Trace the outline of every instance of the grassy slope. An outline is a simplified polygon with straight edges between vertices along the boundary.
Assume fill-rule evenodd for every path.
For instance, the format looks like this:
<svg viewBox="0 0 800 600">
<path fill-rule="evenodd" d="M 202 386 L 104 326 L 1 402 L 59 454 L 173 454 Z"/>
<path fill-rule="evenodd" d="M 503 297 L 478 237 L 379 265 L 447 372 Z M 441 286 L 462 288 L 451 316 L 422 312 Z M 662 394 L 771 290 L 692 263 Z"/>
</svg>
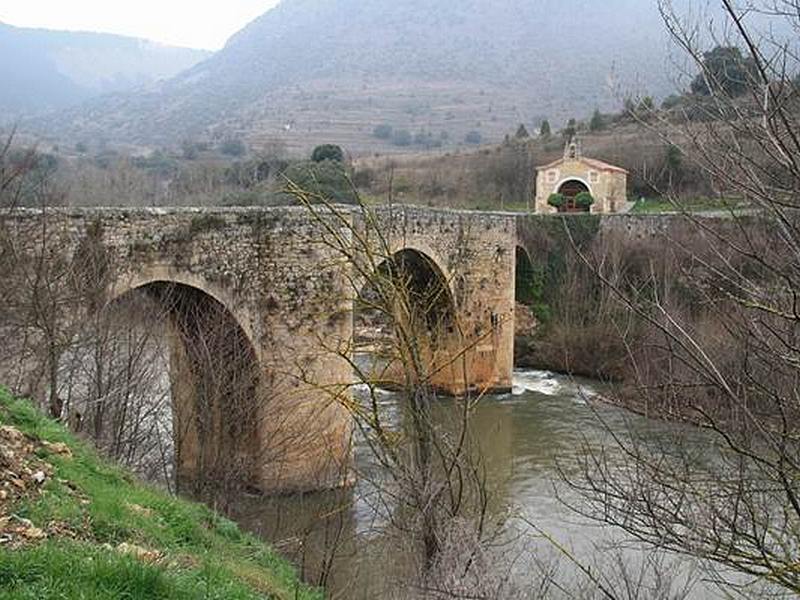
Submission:
<svg viewBox="0 0 800 600">
<path fill-rule="evenodd" d="M 0 424 L 11 425 L 36 439 L 67 443 L 73 451 L 73 458 L 49 455 L 45 449 L 37 449 L 37 455 L 54 465 L 54 476 L 48 480 L 41 495 L 12 507 L 15 515 L 29 520 L 42 529 L 72 531 L 78 539 L 52 534 L 44 541 L 14 550 L 0 547 L 0 599 L 37 599 L 60 598 L 103 599 L 187 599 L 322 598 L 321 594 L 300 584 L 292 568 L 255 537 L 241 532 L 237 526 L 201 505 L 174 498 L 135 480 L 133 476 L 101 459 L 85 444 L 78 441 L 62 427 L 37 413 L 29 403 L 15 399 L 0 387 Z M 123 542 L 161 553 L 164 557 L 150 564 L 115 550 Z"/>
</svg>

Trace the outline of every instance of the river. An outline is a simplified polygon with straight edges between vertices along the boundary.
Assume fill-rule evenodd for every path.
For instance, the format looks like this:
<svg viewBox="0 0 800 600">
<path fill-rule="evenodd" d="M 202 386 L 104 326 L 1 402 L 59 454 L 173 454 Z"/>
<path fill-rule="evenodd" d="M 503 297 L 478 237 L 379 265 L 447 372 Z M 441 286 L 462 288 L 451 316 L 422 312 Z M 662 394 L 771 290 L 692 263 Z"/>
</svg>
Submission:
<svg viewBox="0 0 800 600">
<path fill-rule="evenodd" d="M 558 592 L 554 587 L 536 596 L 544 571 L 553 572 L 573 591 L 579 584 L 576 567 L 557 550 L 554 541 L 613 583 L 621 564 L 627 565 L 629 579 L 641 579 L 643 587 L 637 595 L 623 597 L 704 599 L 726 597 L 713 585 L 704 581 L 709 573 L 690 560 L 653 552 L 626 540 L 621 532 L 583 518 L 571 508 L 581 504 L 577 494 L 564 484 L 560 473 L 572 469 L 587 443 L 596 447 L 612 447 L 610 431 L 632 430 L 648 436 L 664 437 L 677 431 L 691 444 L 706 444 L 709 438 L 702 432 L 689 427 L 649 420 L 598 401 L 596 397 L 606 391 L 601 383 L 540 371 L 527 370 L 515 372 L 513 393 L 483 398 L 472 420 L 473 433 L 480 443 L 491 493 L 490 522 L 501 523 L 492 553 L 498 568 L 497 581 L 504 582 L 498 597 L 523 598 L 565 598 L 576 592 Z M 386 538 L 376 498 L 367 482 L 361 481 L 349 490 L 270 499 L 244 498 L 233 507 L 234 518 L 246 528 L 268 540 L 297 565 L 306 581 L 324 584 L 329 598 L 363 599 L 412 597 L 404 569 L 404 550 Z M 356 448 L 356 468 L 367 475 L 374 471 L 369 452 L 362 444 Z M 388 391 L 382 395 L 386 410 L 398 412 L 398 396 Z M 543 540 L 536 529 L 553 539 Z"/>
</svg>

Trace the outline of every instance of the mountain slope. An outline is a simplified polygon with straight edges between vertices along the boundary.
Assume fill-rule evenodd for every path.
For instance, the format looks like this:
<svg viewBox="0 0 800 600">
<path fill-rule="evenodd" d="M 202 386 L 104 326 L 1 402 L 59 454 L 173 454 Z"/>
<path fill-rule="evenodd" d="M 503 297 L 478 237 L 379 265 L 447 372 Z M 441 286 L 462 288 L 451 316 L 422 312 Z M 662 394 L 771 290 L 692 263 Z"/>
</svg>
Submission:
<svg viewBox="0 0 800 600">
<path fill-rule="evenodd" d="M 124 141 L 170 143 L 181 137 L 244 134 L 254 143 L 278 137 L 299 148 L 324 139 L 368 151 L 377 143 L 370 135 L 375 125 L 383 122 L 413 131 L 445 132 L 449 139 L 462 139 L 466 131 L 479 130 L 487 140 L 495 139 L 517 122 L 534 122 L 543 115 L 558 123 L 572 116 L 582 116 L 596 108 L 618 107 L 619 99 L 610 88 L 615 78 L 659 96 L 671 88 L 664 69 L 667 42 L 655 3 L 638 0 L 536 0 L 437 0 L 285 0 L 231 38 L 225 48 L 204 62 L 142 94 L 107 97 L 68 114 L 72 133 L 92 127 L 97 134 L 113 130 Z"/>
<path fill-rule="evenodd" d="M 106 34 L 56 31 L 20 28 L 0 23 L 0 90 L 0 111 L 14 116 L 46 109 L 60 108 L 109 92 L 125 91 L 162 79 L 171 77 L 208 57 L 210 53 L 204 51 L 164 46 L 140 39 Z"/>
</svg>

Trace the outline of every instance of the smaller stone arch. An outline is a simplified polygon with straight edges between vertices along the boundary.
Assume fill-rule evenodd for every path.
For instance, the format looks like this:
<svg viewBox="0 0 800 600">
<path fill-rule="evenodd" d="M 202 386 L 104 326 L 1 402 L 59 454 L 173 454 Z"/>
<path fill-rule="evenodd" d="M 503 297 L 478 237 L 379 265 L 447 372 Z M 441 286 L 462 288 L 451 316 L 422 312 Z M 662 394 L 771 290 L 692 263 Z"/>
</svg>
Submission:
<svg viewBox="0 0 800 600">
<path fill-rule="evenodd" d="M 442 368 L 456 351 L 461 337 L 454 294 L 443 270 L 433 258 L 414 247 L 400 248 L 378 266 L 372 278 L 362 284 L 355 301 L 357 344 L 375 350 L 382 346 L 382 351 L 389 361 L 382 376 L 388 386 L 401 385 L 409 374 L 406 362 L 411 354 L 422 358 L 416 376 L 428 379 L 432 386 L 450 393 L 455 389 L 450 370 Z M 365 308 L 374 312 L 365 316 Z"/>
</svg>

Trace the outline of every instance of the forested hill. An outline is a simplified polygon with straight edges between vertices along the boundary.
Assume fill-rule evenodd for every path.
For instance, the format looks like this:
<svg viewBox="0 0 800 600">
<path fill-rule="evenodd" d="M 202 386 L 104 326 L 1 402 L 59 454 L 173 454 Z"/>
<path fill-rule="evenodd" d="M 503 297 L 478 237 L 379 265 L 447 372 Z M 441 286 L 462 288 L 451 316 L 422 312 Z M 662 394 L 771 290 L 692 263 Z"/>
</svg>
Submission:
<svg viewBox="0 0 800 600">
<path fill-rule="evenodd" d="M 45 109 L 61 108 L 105 93 L 124 91 L 162 79 L 171 77 L 209 56 L 209 52 L 161 45 L 141 39 L 107 34 L 20 28 L 0 23 L 0 109 L 1 117 L 15 117 Z"/>
<path fill-rule="evenodd" d="M 368 149 L 372 128 L 384 122 L 413 131 L 426 130 L 458 138 L 475 129 L 487 140 L 497 139 L 514 122 L 534 122 L 545 115 L 555 122 L 620 105 L 613 85 L 661 96 L 672 87 L 664 67 L 667 41 L 655 2 L 636 0 L 436 0 L 285 0 L 232 37 L 223 51 L 146 93 L 117 95 L 94 102 L 58 121 L 79 132 L 93 126 L 98 134 L 112 132 L 127 141 L 150 143 L 168 142 L 180 137 L 240 133 L 255 140 L 282 137 L 291 145 L 309 144 L 322 139 Z"/>
</svg>

